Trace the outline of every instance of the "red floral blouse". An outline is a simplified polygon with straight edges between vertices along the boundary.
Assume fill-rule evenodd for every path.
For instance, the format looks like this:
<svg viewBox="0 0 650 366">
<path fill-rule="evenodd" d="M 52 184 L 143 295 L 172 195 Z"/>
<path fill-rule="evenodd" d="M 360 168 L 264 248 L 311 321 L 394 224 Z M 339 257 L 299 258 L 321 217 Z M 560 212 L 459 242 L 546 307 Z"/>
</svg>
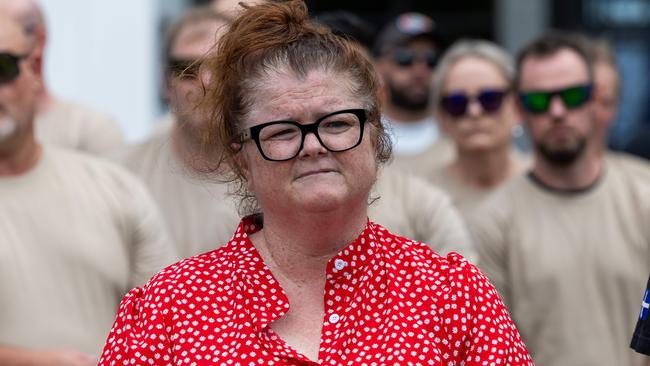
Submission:
<svg viewBox="0 0 650 366">
<path fill-rule="evenodd" d="M 270 324 L 284 315 L 289 307 L 289 300 L 247 236 L 261 228 L 259 223 L 249 216 L 243 220 L 231 241 L 217 250 L 182 261 L 160 272 L 143 289 L 135 288 L 123 300 L 100 361 L 100 366 L 117 365 L 463 365 L 534 365 L 497 292 L 481 272 L 458 254 L 452 253 L 446 258 L 439 256 L 425 245 L 392 234 L 371 221 L 358 238 L 328 262 L 323 302 L 325 310 L 318 363 L 311 361 L 288 345 L 271 330 Z"/>
</svg>

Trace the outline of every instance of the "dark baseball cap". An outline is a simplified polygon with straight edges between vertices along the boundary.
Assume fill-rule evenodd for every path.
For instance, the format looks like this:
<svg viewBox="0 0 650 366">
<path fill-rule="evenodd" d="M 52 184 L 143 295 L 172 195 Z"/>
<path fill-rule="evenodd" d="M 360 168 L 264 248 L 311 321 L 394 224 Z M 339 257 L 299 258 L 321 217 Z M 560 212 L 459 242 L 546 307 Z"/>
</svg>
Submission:
<svg viewBox="0 0 650 366">
<path fill-rule="evenodd" d="M 373 48 L 373 52 L 375 56 L 379 56 L 385 51 L 395 47 L 403 46 L 410 41 L 417 38 L 428 38 L 438 47 L 440 47 L 441 40 L 436 28 L 435 22 L 429 16 L 419 13 L 411 12 L 401 14 L 389 22 L 379 33 L 375 41 Z"/>
</svg>

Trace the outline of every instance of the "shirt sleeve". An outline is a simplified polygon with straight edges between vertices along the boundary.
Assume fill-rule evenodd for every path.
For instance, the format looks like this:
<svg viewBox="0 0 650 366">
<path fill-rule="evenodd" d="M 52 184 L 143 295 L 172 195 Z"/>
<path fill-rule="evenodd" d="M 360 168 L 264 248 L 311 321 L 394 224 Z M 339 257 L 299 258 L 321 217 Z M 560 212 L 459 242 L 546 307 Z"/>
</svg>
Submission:
<svg viewBox="0 0 650 366">
<path fill-rule="evenodd" d="M 458 351 L 458 361 L 466 366 L 491 365 L 517 366 L 521 365 L 534 366 L 533 362 L 518 332 L 496 290 L 484 275 L 473 265 L 456 253 L 451 253 L 448 257 L 450 264 L 450 288 L 446 303 L 440 311 L 442 319 L 450 319 L 445 321 L 450 345 L 454 345 Z"/>
<path fill-rule="evenodd" d="M 413 215 L 409 219 L 413 224 L 417 232 L 415 240 L 421 241 L 429 246 L 437 253 L 444 256 L 452 252 L 458 252 L 472 262 L 479 258 L 472 242 L 471 236 L 464 221 L 447 193 L 416 177 L 412 177 L 408 180 L 409 186 L 406 193 L 409 201 L 404 203 L 409 205 L 408 213 Z"/>
<path fill-rule="evenodd" d="M 468 225 L 476 248 L 478 253 L 478 266 L 487 276 L 498 292 L 503 302 L 512 310 L 511 294 L 510 282 L 508 278 L 509 273 L 509 269 L 507 257 L 507 241 L 505 228 L 507 221 L 503 213 L 484 205 L 475 211 L 468 221 Z"/>
<path fill-rule="evenodd" d="M 168 326 L 165 325 L 164 318 L 166 311 L 147 301 L 141 288 L 135 288 L 124 297 L 119 307 L 116 320 L 108 336 L 107 341 L 100 359 L 99 366 L 145 365 L 154 366 L 171 365 L 173 358 Z"/>
<path fill-rule="evenodd" d="M 112 118 L 94 111 L 88 110 L 83 113 L 84 124 L 83 125 L 84 129 L 82 133 L 79 149 L 98 156 L 110 156 L 108 155 L 125 147 L 124 138 L 120 125 Z"/>
<path fill-rule="evenodd" d="M 122 201 L 126 203 L 123 209 L 125 233 L 130 247 L 131 259 L 131 266 L 130 287 L 142 286 L 155 274 L 166 266 L 178 260 L 178 258 L 158 208 L 144 184 L 125 170 L 125 188 L 127 192 Z"/>
</svg>

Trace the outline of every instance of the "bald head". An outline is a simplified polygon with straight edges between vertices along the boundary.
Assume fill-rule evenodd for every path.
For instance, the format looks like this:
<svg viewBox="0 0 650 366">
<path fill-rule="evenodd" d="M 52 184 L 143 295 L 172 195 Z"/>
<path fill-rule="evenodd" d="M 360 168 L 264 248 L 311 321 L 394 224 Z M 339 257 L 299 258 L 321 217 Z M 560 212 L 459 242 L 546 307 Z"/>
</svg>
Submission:
<svg viewBox="0 0 650 366">
<path fill-rule="evenodd" d="M 0 14 L 9 17 L 18 23 L 30 42 L 36 42 L 43 43 L 44 41 L 45 23 L 43 14 L 38 3 L 34 0 L 0 0 Z"/>
</svg>

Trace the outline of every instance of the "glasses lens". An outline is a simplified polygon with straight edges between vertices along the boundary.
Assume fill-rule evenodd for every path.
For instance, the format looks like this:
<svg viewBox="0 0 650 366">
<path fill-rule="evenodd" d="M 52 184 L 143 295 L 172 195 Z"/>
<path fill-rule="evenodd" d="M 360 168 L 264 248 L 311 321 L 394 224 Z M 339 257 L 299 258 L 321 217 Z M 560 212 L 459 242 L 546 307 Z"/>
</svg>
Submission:
<svg viewBox="0 0 650 366">
<path fill-rule="evenodd" d="M 320 121 L 318 125 L 318 134 L 322 142 L 327 149 L 334 152 L 344 151 L 352 148 L 356 146 L 360 143 L 362 136 L 361 121 L 358 115 L 346 112 L 331 115 Z"/>
<path fill-rule="evenodd" d="M 531 92 L 520 94 L 520 100 L 523 106 L 528 112 L 535 113 L 542 113 L 548 110 L 550 104 L 551 96 L 551 92 Z"/>
<path fill-rule="evenodd" d="M 454 117 L 459 117 L 465 114 L 467 108 L 468 102 L 468 97 L 464 94 L 459 93 L 457 94 L 452 94 L 442 97 L 440 104 L 444 111 L 450 115 Z"/>
<path fill-rule="evenodd" d="M 0 84 L 9 82 L 14 80 L 19 74 L 18 57 L 13 55 L 4 53 L 0 53 Z"/>
<path fill-rule="evenodd" d="M 403 67 L 407 67 L 412 65 L 414 60 L 414 55 L 412 51 L 405 49 L 397 49 L 394 53 L 394 60 L 396 64 Z"/>
<path fill-rule="evenodd" d="M 291 123 L 277 122 L 264 126 L 259 133 L 259 146 L 266 157 L 272 160 L 284 160 L 293 158 L 297 153 L 301 143 L 302 137 L 302 133 L 298 126 Z"/>
<path fill-rule="evenodd" d="M 505 95 L 505 91 L 489 90 L 485 90 L 480 93 L 477 98 L 482 108 L 486 112 L 495 112 L 499 110 L 502 104 Z"/>
<path fill-rule="evenodd" d="M 590 99 L 591 93 L 591 85 L 584 85 L 582 86 L 578 86 L 562 90 L 559 94 L 564 103 L 566 107 L 571 109 L 576 108 L 582 105 Z"/>
</svg>

